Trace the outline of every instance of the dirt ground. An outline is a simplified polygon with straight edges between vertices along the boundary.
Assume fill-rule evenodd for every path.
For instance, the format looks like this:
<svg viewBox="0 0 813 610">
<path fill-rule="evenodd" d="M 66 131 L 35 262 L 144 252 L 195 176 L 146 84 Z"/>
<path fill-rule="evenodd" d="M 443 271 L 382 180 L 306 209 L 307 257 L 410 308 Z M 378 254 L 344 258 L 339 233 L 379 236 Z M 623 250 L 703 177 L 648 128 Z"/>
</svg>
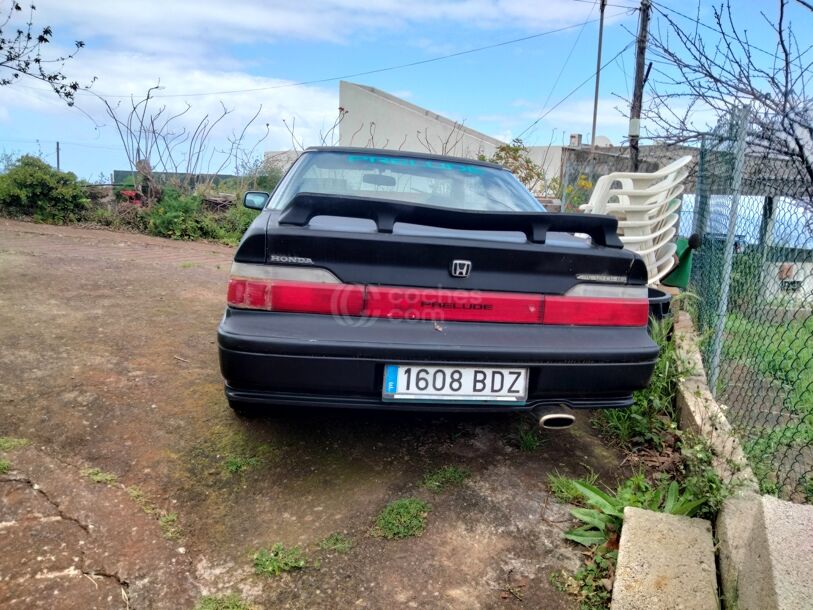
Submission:
<svg viewBox="0 0 813 610">
<path fill-rule="evenodd" d="M 546 476 L 553 471 L 579 476 L 591 468 L 607 481 L 615 480 L 621 457 L 599 441 L 584 417 L 570 431 L 545 434 L 536 452 L 519 451 L 516 431 L 524 421 L 516 415 L 432 415 L 313 410 L 287 411 L 253 419 L 238 419 L 226 405 L 218 372 L 215 330 L 223 308 L 231 249 L 220 245 L 175 242 L 143 236 L 73 227 L 54 227 L 0 220 L 0 436 L 30 439 L 30 445 L 0 453 L 12 466 L 0 479 L 0 608 L 192 608 L 201 596 L 234 592 L 261 608 L 577 608 L 578 600 L 550 585 L 550 574 L 579 567 L 581 550 L 560 538 L 569 523 L 567 509 L 547 493 Z M 389 501 L 408 496 L 430 502 L 427 531 L 417 539 L 387 540 L 370 534 L 376 516 Z M 307 568 L 273 577 L 254 575 L 252 554 L 277 543 L 300 546 L 309 560 Z M 471 477 L 460 486 L 435 494 L 421 485 L 424 474 L 446 464 L 469 469 Z M 320 550 L 319 541 L 340 531 L 354 542 L 348 553 Z"/>
</svg>

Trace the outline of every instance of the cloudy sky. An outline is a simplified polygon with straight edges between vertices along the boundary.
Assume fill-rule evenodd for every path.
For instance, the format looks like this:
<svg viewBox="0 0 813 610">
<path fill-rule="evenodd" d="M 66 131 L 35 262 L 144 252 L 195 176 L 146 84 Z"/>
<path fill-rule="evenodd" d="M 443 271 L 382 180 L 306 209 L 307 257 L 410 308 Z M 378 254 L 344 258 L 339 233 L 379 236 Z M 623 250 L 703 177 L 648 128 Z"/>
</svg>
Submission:
<svg viewBox="0 0 813 610">
<path fill-rule="evenodd" d="M 112 105 L 125 104 L 160 81 L 160 102 L 173 112 L 191 105 L 185 119 L 191 124 L 206 114 L 216 114 L 221 102 L 232 112 L 212 133 L 221 141 L 261 110 L 250 136 L 258 137 L 267 123 L 271 132 L 259 149 L 276 150 L 290 148 L 291 138 L 282 120 L 296 124 L 297 137 L 307 145 L 335 118 L 338 106 L 338 77 L 378 87 L 504 140 L 523 133 L 528 144 L 560 143 L 570 132 L 590 133 L 593 81 L 582 84 L 595 70 L 598 8 L 593 0 L 379 0 L 363 2 L 356 0 L 139 0 L 43 0 L 36 2 L 35 25 L 54 27 L 53 53 L 69 48 L 76 39 L 87 45 L 65 68 L 65 73 L 82 84 L 93 82 L 91 93 L 77 95 L 77 108 L 70 108 L 32 79 L 0 88 L 0 151 L 12 153 L 36 152 L 55 164 L 55 140 L 62 142 L 61 166 L 91 180 L 127 165 L 113 124 L 97 96 L 105 97 Z M 630 47 L 603 71 L 598 132 L 620 143 L 626 131 L 626 120 L 621 113 L 633 82 L 634 48 Z M 630 44 L 637 25 L 636 0 L 608 0 L 604 55 L 606 61 Z M 775 3 L 767 0 L 737 0 L 737 18 L 757 27 L 760 9 L 775 11 Z M 526 40 L 411 67 L 355 75 L 531 36 Z M 660 0 L 660 6 L 696 14 L 689 0 Z M 542 113 L 548 116 L 529 131 L 525 131 Z M 710 7 L 701 8 L 701 20 L 710 18 Z"/>
</svg>

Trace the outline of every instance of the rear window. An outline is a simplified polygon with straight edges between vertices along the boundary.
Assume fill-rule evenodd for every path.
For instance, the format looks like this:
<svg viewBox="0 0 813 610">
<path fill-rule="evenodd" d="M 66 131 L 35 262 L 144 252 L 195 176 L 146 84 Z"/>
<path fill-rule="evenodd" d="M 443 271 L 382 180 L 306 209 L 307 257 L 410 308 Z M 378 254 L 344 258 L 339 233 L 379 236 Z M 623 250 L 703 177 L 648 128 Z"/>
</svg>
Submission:
<svg viewBox="0 0 813 610">
<path fill-rule="evenodd" d="M 308 152 L 301 157 L 274 194 L 270 207 L 277 209 L 284 207 L 296 194 L 304 192 L 364 197 L 466 210 L 514 212 L 544 211 L 543 207 L 511 173 L 500 169 L 469 163 L 407 156 L 338 152 Z"/>
</svg>

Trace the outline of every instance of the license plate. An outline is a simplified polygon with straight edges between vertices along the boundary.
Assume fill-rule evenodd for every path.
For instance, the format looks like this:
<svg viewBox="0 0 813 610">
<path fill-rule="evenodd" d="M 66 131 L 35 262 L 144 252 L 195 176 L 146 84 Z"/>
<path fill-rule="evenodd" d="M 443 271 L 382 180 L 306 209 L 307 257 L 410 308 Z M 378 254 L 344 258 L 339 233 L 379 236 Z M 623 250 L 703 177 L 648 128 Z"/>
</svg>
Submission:
<svg viewBox="0 0 813 610">
<path fill-rule="evenodd" d="M 460 367 L 446 366 L 389 364 L 385 367 L 382 399 L 394 401 L 448 401 L 525 403 L 527 395 L 528 373 L 527 368 L 490 367 Z"/>
</svg>

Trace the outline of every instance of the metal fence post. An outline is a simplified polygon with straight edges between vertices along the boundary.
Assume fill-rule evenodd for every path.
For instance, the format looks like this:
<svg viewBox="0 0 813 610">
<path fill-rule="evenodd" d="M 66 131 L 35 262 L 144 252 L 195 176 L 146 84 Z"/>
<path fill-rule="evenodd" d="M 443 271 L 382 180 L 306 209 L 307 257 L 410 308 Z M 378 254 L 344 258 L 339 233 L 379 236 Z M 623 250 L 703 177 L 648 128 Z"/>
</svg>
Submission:
<svg viewBox="0 0 813 610">
<path fill-rule="evenodd" d="M 709 162 L 707 158 L 708 154 L 708 146 L 706 136 L 702 136 L 698 165 L 698 170 L 696 188 L 696 194 L 694 204 L 693 227 L 692 232 L 698 234 L 702 237 L 705 235 L 707 227 L 707 213 L 709 201 L 708 176 L 707 175 Z"/>
<path fill-rule="evenodd" d="M 721 290 L 714 323 L 714 330 L 710 350 L 711 354 L 708 373 L 710 390 L 716 397 L 720 368 L 720 360 L 722 351 L 724 330 L 726 323 L 734 253 L 734 248 L 739 201 L 745 162 L 747 146 L 747 136 L 750 113 L 750 106 L 745 106 L 735 111 L 735 118 L 734 165 L 732 179 L 732 196 L 724 252 L 722 275 L 720 279 Z"/>
</svg>

